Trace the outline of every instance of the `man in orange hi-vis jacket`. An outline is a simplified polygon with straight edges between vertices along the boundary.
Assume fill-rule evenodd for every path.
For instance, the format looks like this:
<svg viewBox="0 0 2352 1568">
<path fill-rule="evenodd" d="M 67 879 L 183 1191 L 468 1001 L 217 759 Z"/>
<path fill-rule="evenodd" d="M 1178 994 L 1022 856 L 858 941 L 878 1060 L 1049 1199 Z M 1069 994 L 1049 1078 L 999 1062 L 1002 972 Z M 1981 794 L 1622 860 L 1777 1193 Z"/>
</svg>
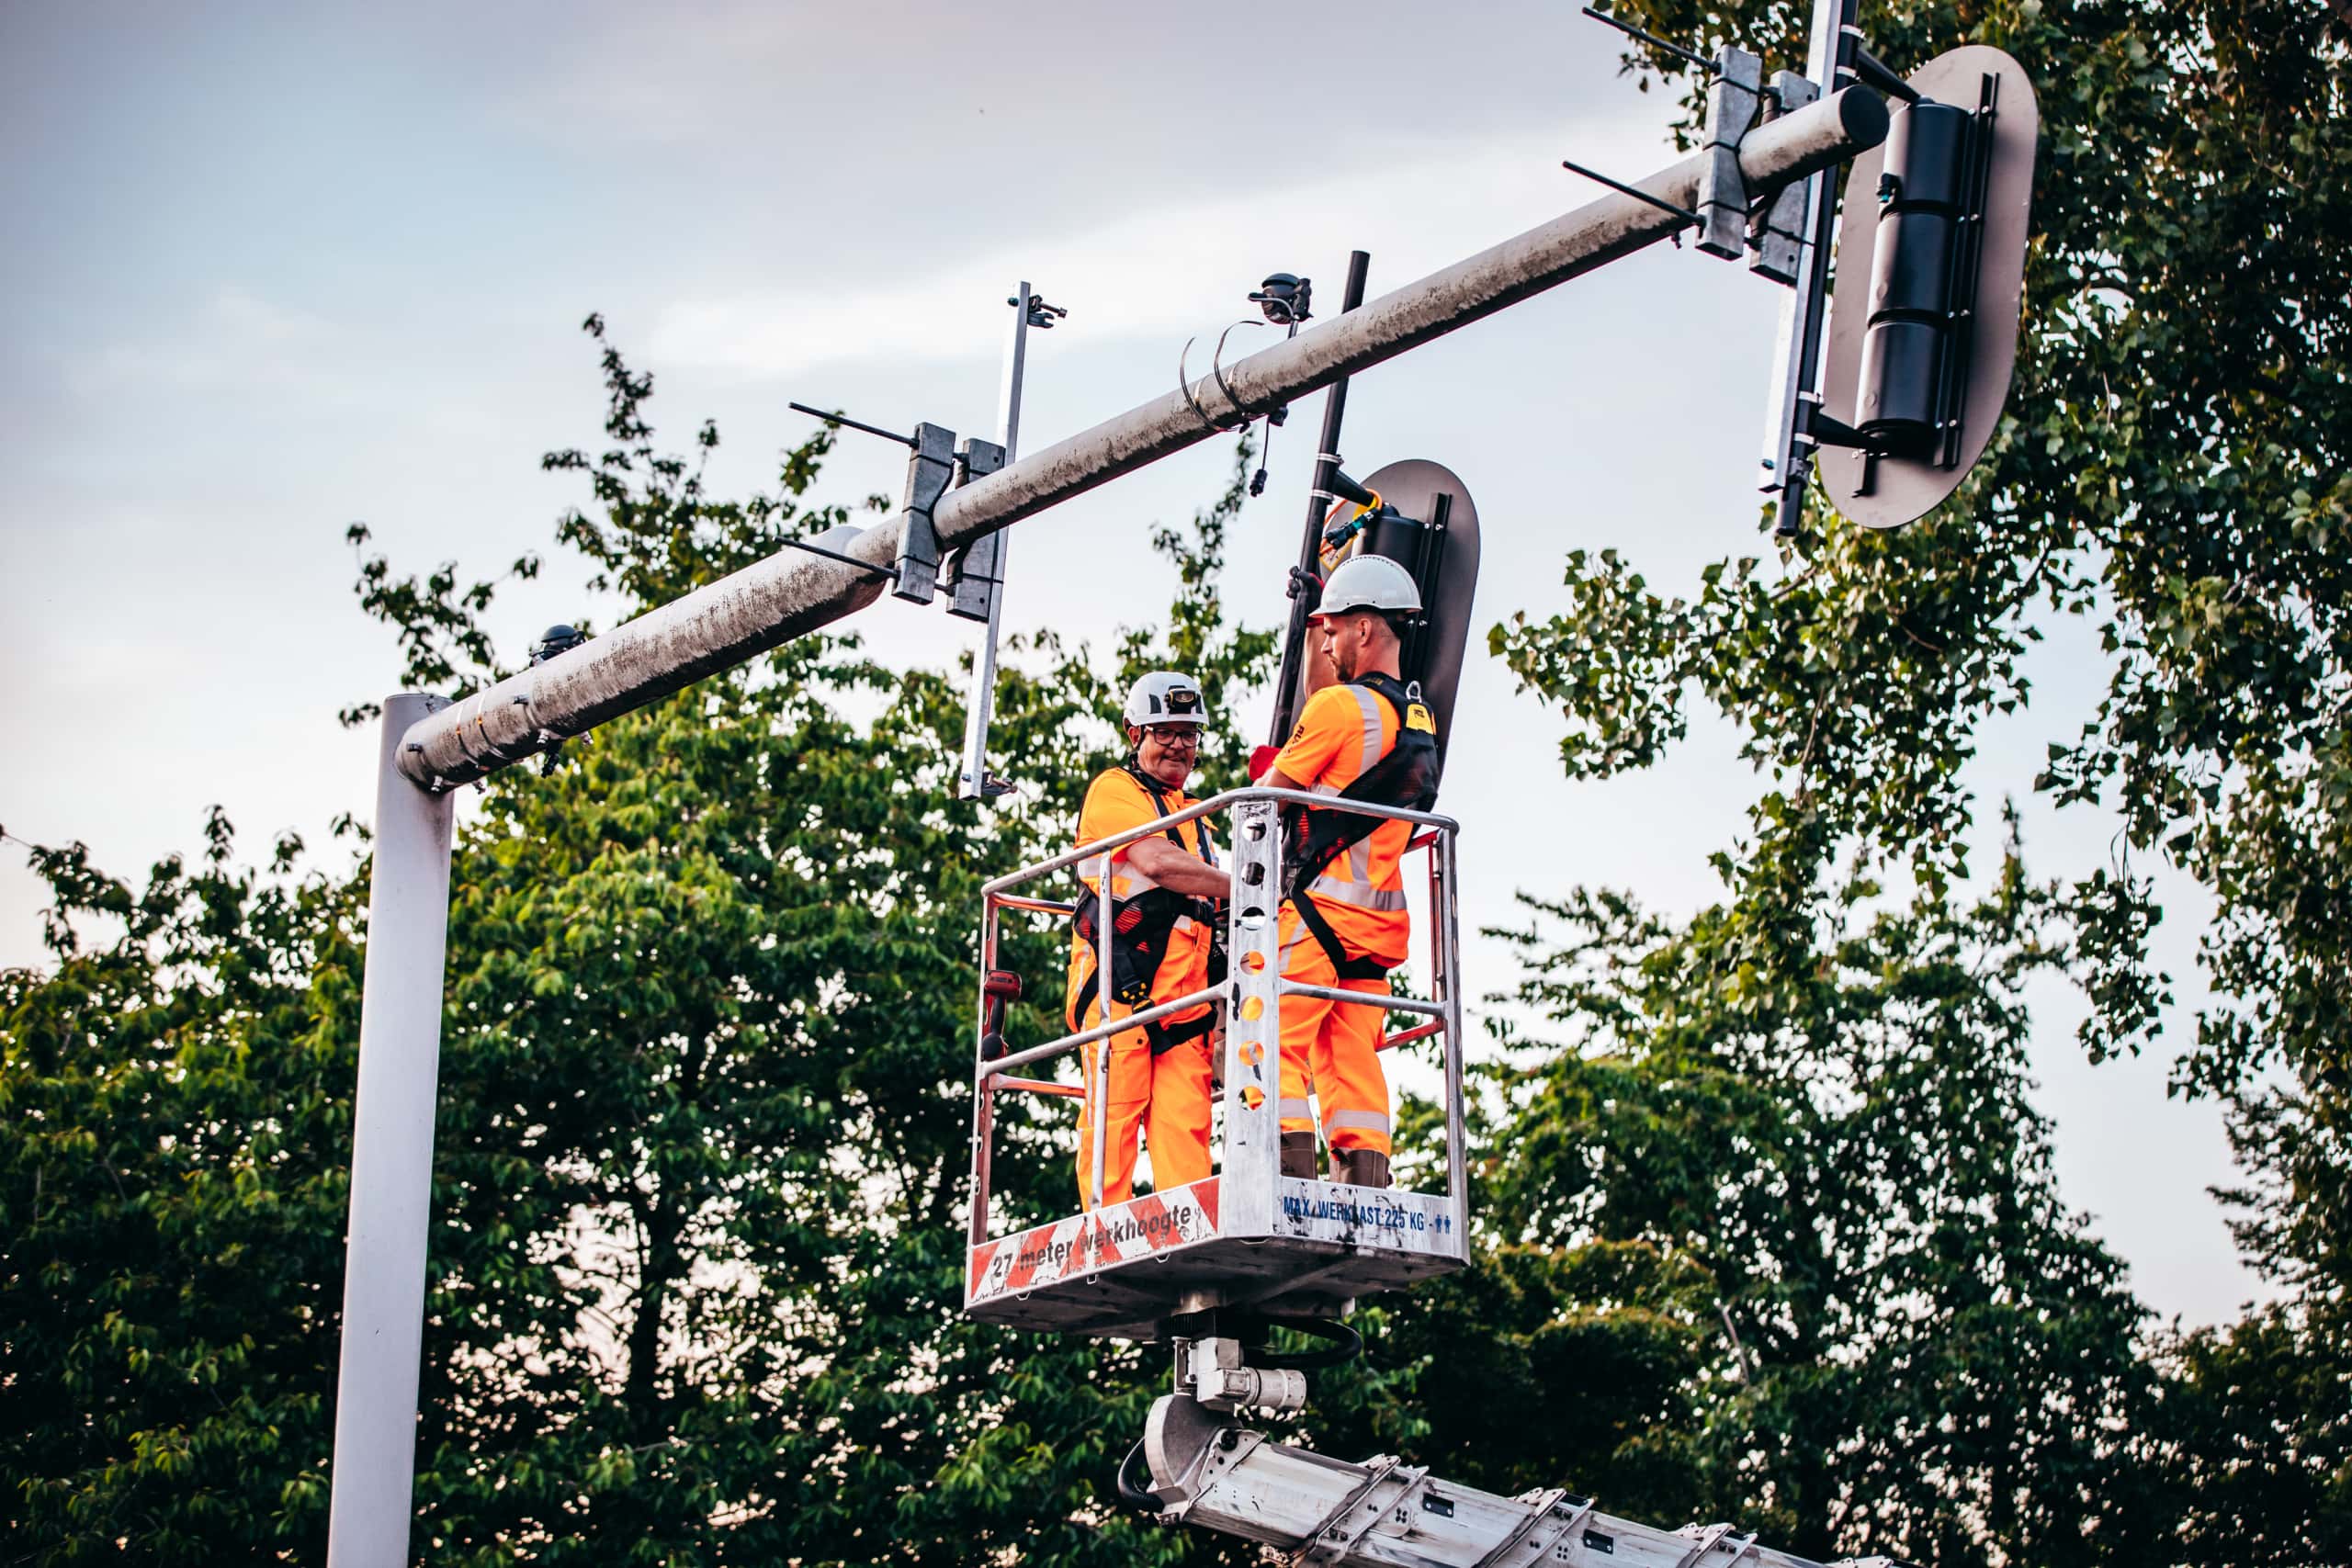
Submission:
<svg viewBox="0 0 2352 1568">
<path fill-rule="evenodd" d="M 1107 950 L 1111 967 L 1113 1021 L 1207 987 L 1218 901 L 1229 897 L 1229 881 L 1197 818 L 1127 844 L 1112 854 L 1114 911 L 1107 942 L 1098 942 L 1102 856 L 1091 857 L 1079 867 L 1089 892 L 1074 919 L 1066 1017 L 1074 1032 L 1102 1021 L 1100 953 Z M 1164 1192 L 1209 1175 L 1214 1009 L 1205 1004 L 1082 1048 L 1086 1096 L 1080 1121 L 1077 1173 L 1082 1202 L 1089 1208 L 1130 1198 L 1139 1129 L 1149 1147 L 1155 1190 Z M 1206 707 L 1198 685 L 1181 673 L 1156 671 L 1137 680 L 1123 710 L 1131 754 L 1091 782 L 1081 807 L 1077 840 L 1089 844 L 1171 815 L 1195 804 L 1183 789 L 1194 768 Z M 1101 1050 L 1110 1052 L 1102 1191 L 1093 1192 L 1093 1142 Z"/>
<path fill-rule="evenodd" d="M 1418 586 L 1399 562 L 1366 554 L 1340 563 L 1328 581 L 1312 626 L 1327 648 L 1338 682 L 1316 692 L 1263 782 L 1269 785 L 1425 810 L 1434 799 L 1436 741 L 1433 716 L 1399 673 L 1400 626 L 1422 607 Z M 1296 812 L 1285 836 L 1285 889 L 1278 937 L 1284 979 L 1374 996 L 1390 994 L 1386 973 L 1406 958 L 1410 927 L 1400 867 L 1412 826 L 1329 808 Z M 1334 1179 L 1371 1188 L 1389 1185 L 1392 1142 L 1387 1089 L 1377 1054 L 1385 1014 L 1377 1005 L 1346 1004 L 1293 994 L 1282 998 L 1280 1013 L 1282 1164 L 1284 1175 L 1315 1175 L 1315 1133 L 1307 1096 L 1317 1098 Z"/>
</svg>

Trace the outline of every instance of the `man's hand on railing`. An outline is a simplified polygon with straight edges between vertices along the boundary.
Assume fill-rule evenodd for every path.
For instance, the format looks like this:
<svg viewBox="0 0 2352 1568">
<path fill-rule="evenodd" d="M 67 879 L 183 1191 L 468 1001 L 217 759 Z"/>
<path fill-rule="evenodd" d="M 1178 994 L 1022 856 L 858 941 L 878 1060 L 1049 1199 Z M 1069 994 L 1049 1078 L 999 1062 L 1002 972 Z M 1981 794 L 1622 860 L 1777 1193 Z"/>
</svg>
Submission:
<svg viewBox="0 0 2352 1568">
<path fill-rule="evenodd" d="M 1210 865 L 1163 837 L 1138 840 L 1126 848 L 1125 854 L 1136 868 L 1161 886 L 1182 894 L 1222 899 L 1230 897 L 1230 878 L 1225 871 Z"/>
</svg>

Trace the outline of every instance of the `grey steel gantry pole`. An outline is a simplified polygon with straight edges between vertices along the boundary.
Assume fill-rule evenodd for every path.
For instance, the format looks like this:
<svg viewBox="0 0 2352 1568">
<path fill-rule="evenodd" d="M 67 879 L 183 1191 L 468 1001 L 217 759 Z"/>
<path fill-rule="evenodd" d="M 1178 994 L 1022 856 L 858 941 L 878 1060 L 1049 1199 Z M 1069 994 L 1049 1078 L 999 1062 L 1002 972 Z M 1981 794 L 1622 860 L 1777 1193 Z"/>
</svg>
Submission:
<svg viewBox="0 0 2352 1568">
<path fill-rule="evenodd" d="M 878 526 L 842 544 L 856 565 L 786 549 L 452 705 L 409 693 L 386 703 L 363 1022 L 330 1535 L 331 1568 L 394 1568 L 407 1560 L 447 897 L 452 790 L 834 621 L 874 600 L 899 557 L 899 529 Z M 1690 220 L 1633 196 L 1612 193 L 942 496 L 930 514 L 939 548 L 949 551 L 1668 237 Z M 1762 197 L 1883 141 L 1889 114 L 1877 94 L 1856 86 L 1754 128 L 1736 150 L 1747 192 Z M 1702 152 L 1654 175 L 1637 188 L 1676 209 L 1693 206 L 1709 157 Z"/>
<path fill-rule="evenodd" d="M 943 496 L 930 513 L 939 549 L 953 549 L 1374 366 L 1668 237 L 1690 220 L 1632 196 L 1613 193 L 1290 338 Z M 872 595 L 899 556 L 898 529 L 877 526 L 849 541 L 842 550 L 869 570 L 788 549 L 650 612 L 579 648 L 495 684 L 412 728 L 399 762 L 411 780 L 436 788 L 472 781 L 839 619 Z M 1747 194 L 1758 198 L 1883 141 L 1889 115 L 1877 93 L 1853 86 L 1749 130 L 1736 151 Z M 1702 152 L 1651 176 L 1638 188 L 1675 208 L 1691 207 L 1710 158 Z"/>
<path fill-rule="evenodd" d="M 407 693 L 387 698 L 382 715 L 346 1241 L 346 1262 L 334 1427 L 328 1554 L 329 1568 L 406 1568 L 409 1541 L 450 873 L 454 793 L 418 787 L 398 767 L 403 735 L 448 703 L 438 695 Z"/>
</svg>

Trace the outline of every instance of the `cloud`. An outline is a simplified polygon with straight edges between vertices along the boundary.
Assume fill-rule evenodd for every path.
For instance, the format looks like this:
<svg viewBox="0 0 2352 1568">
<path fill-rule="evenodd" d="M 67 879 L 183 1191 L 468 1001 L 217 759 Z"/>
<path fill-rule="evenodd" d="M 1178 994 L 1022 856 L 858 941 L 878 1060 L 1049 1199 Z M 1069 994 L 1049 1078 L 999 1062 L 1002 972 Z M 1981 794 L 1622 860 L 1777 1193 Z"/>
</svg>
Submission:
<svg viewBox="0 0 2352 1568">
<path fill-rule="evenodd" d="M 238 287 L 218 288 L 175 333 L 156 339 L 109 344 L 72 361 L 67 369 L 68 386 L 80 396 L 92 397 L 145 389 L 197 393 L 275 387 L 318 393 L 343 389 L 346 385 L 345 333 L 331 321 L 273 302 Z"/>
<path fill-rule="evenodd" d="M 1645 175 L 1674 159 L 1661 141 L 1619 125 L 1539 135 L 1522 133 L 1459 142 L 1435 150 L 1419 141 L 1408 160 L 1372 163 L 1332 178 L 1258 186 L 1204 199 L 1131 211 L 1093 227 L 1014 246 L 1002 244 L 891 282 L 833 291 L 803 286 L 674 300 L 657 315 L 650 350 L 661 359 L 768 378 L 833 361 L 940 361 L 996 355 L 1004 321 L 995 305 L 1024 274 L 1053 301 L 1070 309 L 1069 328 L 1091 344 L 1134 337 L 1166 339 L 1171 383 L 1180 344 L 1197 334 L 1192 366 L 1201 370 L 1216 333 L 1252 311 L 1242 298 L 1263 270 L 1304 269 L 1345 243 L 1369 249 L 1378 259 L 1374 294 L 1546 220 L 1598 194 L 1559 171 L 1559 153 L 1569 145 L 1601 165 Z M 1238 330 L 1227 356 L 1264 347 L 1270 329 Z M 1336 310 L 1340 277 L 1317 278 L 1319 314 Z"/>
<path fill-rule="evenodd" d="M 758 0 L 691 0 L 656 8 L 589 6 L 571 14 L 560 33 L 505 39 L 515 81 L 498 96 L 506 118 L 552 145 L 580 148 L 722 148 L 764 128 L 778 103 L 823 88 L 844 59 L 870 58 L 880 49 L 923 57 L 945 54 L 943 19 L 900 17 L 895 29 L 860 6 L 780 9 Z"/>
</svg>

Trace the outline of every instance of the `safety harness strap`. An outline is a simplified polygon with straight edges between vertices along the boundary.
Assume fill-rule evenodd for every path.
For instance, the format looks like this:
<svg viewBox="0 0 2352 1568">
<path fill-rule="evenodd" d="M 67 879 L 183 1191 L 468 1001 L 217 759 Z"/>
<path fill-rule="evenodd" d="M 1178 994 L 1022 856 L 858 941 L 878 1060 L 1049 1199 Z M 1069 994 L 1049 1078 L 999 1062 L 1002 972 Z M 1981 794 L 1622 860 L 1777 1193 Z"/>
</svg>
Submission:
<svg viewBox="0 0 2352 1568">
<path fill-rule="evenodd" d="M 1154 1022 L 1143 1026 L 1152 1055 L 1155 1058 L 1178 1045 L 1209 1034 L 1215 1024 L 1214 1008 L 1191 1020 L 1174 1023 Z"/>
<path fill-rule="evenodd" d="M 1338 979 L 1378 979 L 1385 976 L 1393 966 L 1369 955 L 1351 956 L 1314 898 L 1303 890 L 1293 896 L 1293 903 L 1303 923 L 1328 957 Z"/>
<path fill-rule="evenodd" d="M 1114 1000 L 1138 1010 L 1148 1001 L 1151 988 L 1176 927 L 1196 910 L 1198 900 L 1159 886 L 1147 888 L 1126 901 L 1107 931 L 1101 911 L 1115 905 L 1109 853 L 1102 856 L 1096 874 L 1100 887 L 1081 894 L 1071 915 L 1072 924 L 1091 960 L 1074 979 L 1065 1011 L 1072 1028 L 1077 1029 L 1090 995 L 1096 989 L 1106 944 L 1109 948 Z M 1214 1011 L 1181 1023 L 1144 1025 L 1154 1056 L 1209 1032 L 1214 1022 Z M 1128 760 L 1120 766 L 1148 794 L 1159 818 L 1171 815 L 1165 787 Z M 1200 858 L 1214 866 L 1216 857 L 1204 833 L 1194 828 Z M 1176 825 L 1170 824 L 1161 829 L 1168 840 L 1192 854 Z M 1223 977 L 1212 972 L 1211 985 Z"/>
<path fill-rule="evenodd" d="M 1374 979 L 1385 976 L 1391 966 L 1367 955 L 1351 956 L 1318 907 L 1313 893 L 1318 890 L 1340 902 L 1385 910 L 1406 908 L 1401 891 L 1374 889 L 1347 879 L 1324 877 L 1325 870 L 1383 825 L 1381 819 L 1335 809 L 1301 807 L 1290 847 L 1294 859 L 1285 877 L 1292 904 L 1341 979 Z M 1399 724 L 1394 745 L 1336 795 L 1339 798 L 1426 811 L 1435 803 L 1437 767 L 1435 728 L 1417 684 L 1410 686 L 1375 671 L 1351 682 L 1394 708 Z M 1377 739 L 1376 707 L 1366 703 L 1367 756 Z"/>
</svg>

